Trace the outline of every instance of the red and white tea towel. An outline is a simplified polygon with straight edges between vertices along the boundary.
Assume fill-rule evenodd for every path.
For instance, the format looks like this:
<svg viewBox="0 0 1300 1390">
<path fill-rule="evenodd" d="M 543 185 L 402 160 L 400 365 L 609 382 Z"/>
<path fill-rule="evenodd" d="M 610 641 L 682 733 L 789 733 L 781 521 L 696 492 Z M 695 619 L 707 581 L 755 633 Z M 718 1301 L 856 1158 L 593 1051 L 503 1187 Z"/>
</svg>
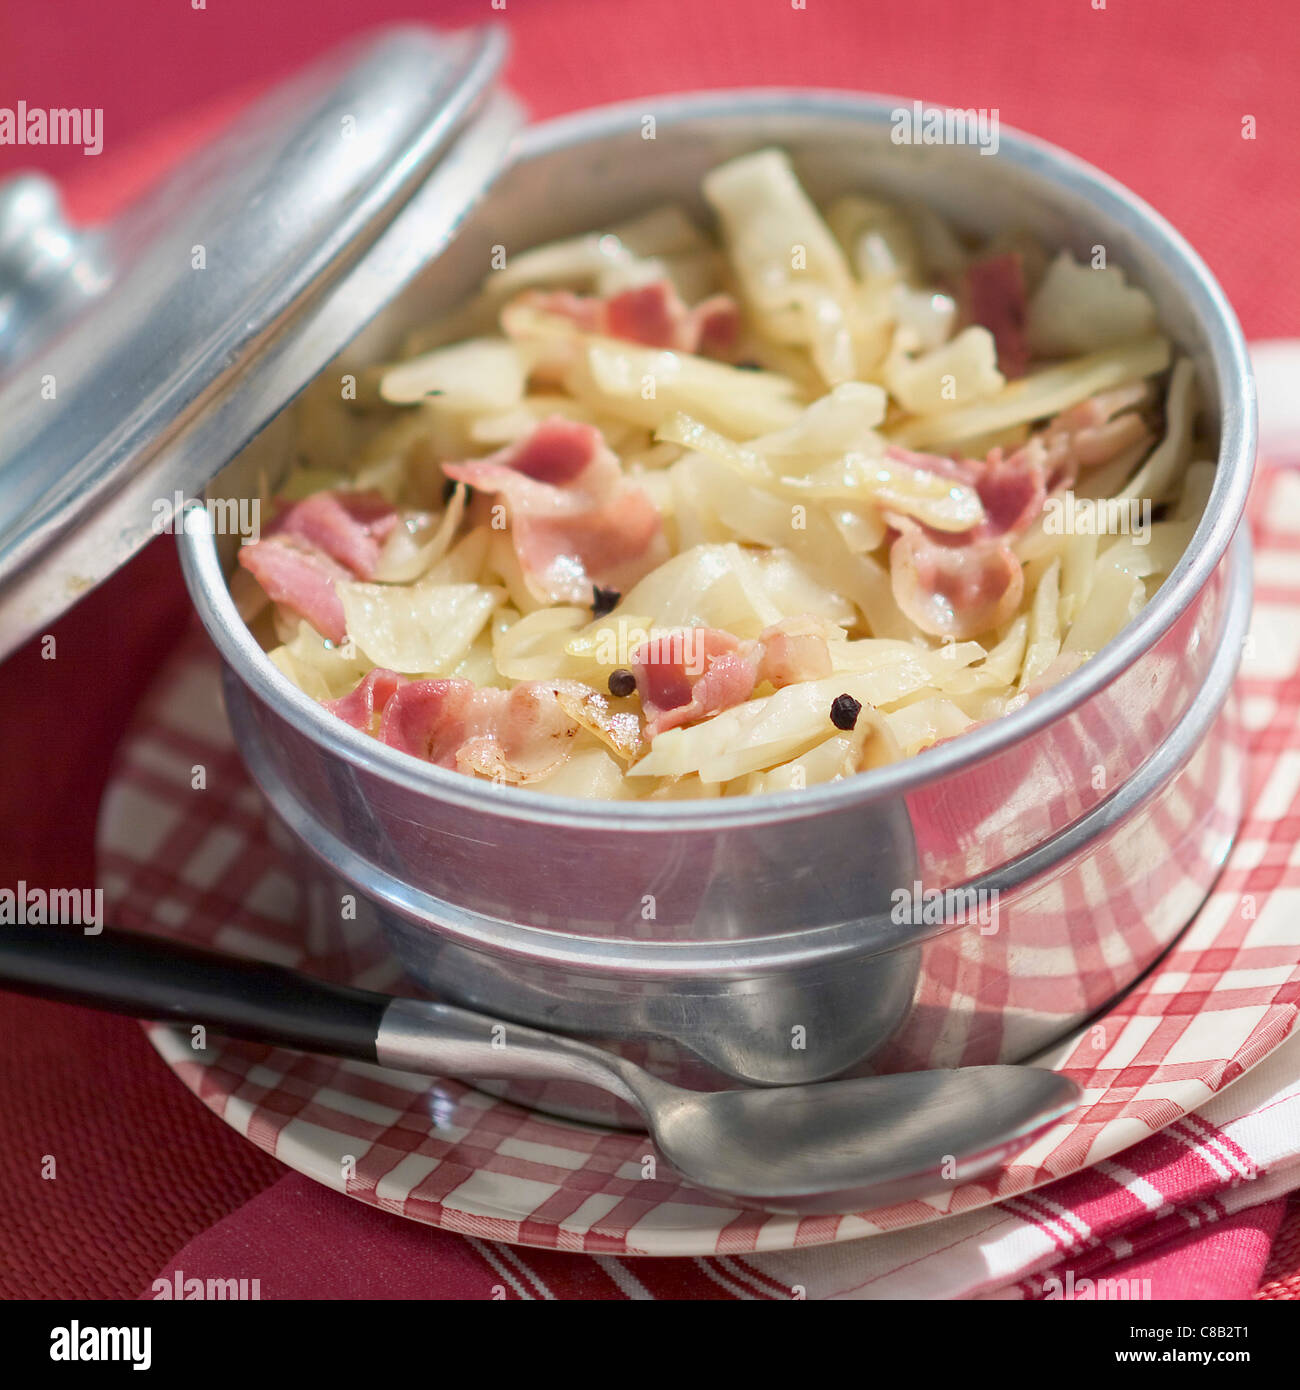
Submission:
<svg viewBox="0 0 1300 1390">
<path fill-rule="evenodd" d="M 1260 1208 L 1257 1230 L 1265 1243 L 1279 1224 L 1280 1197 L 1300 1185 L 1300 1035 L 1294 1035 L 1261 1064 L 1198 1112 L 1112 1159 L 1010 1202 L 908 1231 L 806 1255 L 796 1252 L 750 1257 L 766 1274 L 788 1283 L 804 1272 L 811 1296 L 862 1298 L 1095 1297 L 1098 1280 L 1133 1279 L 1132 1298 L 1248 1297 L 1254 1286 L 1231 1289 L 1231 1268 L 1203 1270 L 1188 1259 L 1164 1263 L 1157 1256 L 1163 1246 Z"/>
<path fill-rule="evenodd" d="M 1300 1041 L 1297 1035 L 1200 1113 L 1110 1161 L 1013 1201 L 892 1235 L 811 1249 L 706 1259 L 635 1259 L 524 1248 L 438 1230 L 345 1199 L 295 1172 L 190 1243 L 158 1277 L 172 1287 L 176 1277 L 260 1277 L 263 1298 L 796 1299 L 1090 1298 L 1099 1296 L 1160 1299 L 1251 1297 L 1283 1213 L 1282 1194 L 1300 1185 Z"/>
</svg>

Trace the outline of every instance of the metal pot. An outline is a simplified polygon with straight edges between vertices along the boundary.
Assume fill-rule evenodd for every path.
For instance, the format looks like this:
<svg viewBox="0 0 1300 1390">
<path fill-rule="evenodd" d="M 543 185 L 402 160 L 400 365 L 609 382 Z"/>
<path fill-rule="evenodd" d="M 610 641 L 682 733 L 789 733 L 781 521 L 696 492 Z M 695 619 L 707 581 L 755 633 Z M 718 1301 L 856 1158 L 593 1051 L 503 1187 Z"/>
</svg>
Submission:
<svg viewBox="0 0 1300 1390">
<path fill-rule="evenodd" d="M 1249 615 L 1250 557 L 1239 523 L 1254 458 L 1254 402 L 1244 346 L 1230 309 L 1201 261 L 1152 209 L 1065 153 L 1004 129 L 992 158 L 969 146 L 894 144 L 898 101 L 805 91 L 725 92 L 644 100 L 536 126 L 509 143 L 521 120 L 512 100 L 490 88 L 505 48 L 493 30 L 445 36 L 409 27 L 366 40 L 294 79 L 114 225 L 82 232 L 64 222 L 51 186 L 28 177 L 0 191 L 0 657 L 148 541 L 162 501 L 205 485 L 213 497 L 251 496 L 286 469 L 282 408 L 341 351 L 337 370 L 384 357 L 401 331 L 451 306 L 486 273 L 491 254 L 609 223 L 668 199 L 699 207 L 700 178 L 720 161 L 772 143 L 789 150 L 814 198 L 856 189 L 926 202 L 967 230 L 988 233 L 1012 224 L 1090 258 L 1098 245 L 1154 298 L 1165 329 L 1192 358 L 1219 441 L 1218 478 L 1190 549 L 1146 609 L 1092 661 L 1020 710 L 900 764 L 806 791 L 696 803 L 586 803 L 477 782 L 404 757 L 340 723 L 280 676 L 239 618 L 225 582 L 234 547 L 202 527 L 179 533 L 186 583 L 223 660 L 230 722 L 252 776 L 321 867 L 363 895 L 420 985 L 481 1010 L 601 1040 L 692 1086 L 793 1082 L 848 1073 L 1025 1059 L 1119 995 L 1187 925 L 1223 861 L 1242 810 L 1241 754 L 1228 694 Z M 512 1093 L 566 1113 L 621 1119 L 582 1093 Z M 974 922 L 928 904 L 952 888 L 984 912 Z"/>
<path fill-rule="evenodd" d="M 803 91 L 744 91 L 669 97 L 596 110 L 531 128 L 517 140 L 509 166 L 448 247 L 345 354 L 345 364 L 378 359 L 404 328 L 454 304 L 484 273 L 493 244 L 513 249 L 614 221 L 667 198 L 697 206 L 700 176 L 726 158 L 773 143 L 789 151 L 814 198 L 854 189 L 923 200 L 971 232 L 1017 226 L 1086 255 L 1098 244 L 1154 297 L 1165 329 L 1192 358 L 1219 436 L 1218 479 L 1190 549 L 1149 605 L 1102 653 L 1023 709 L 901 763 L 829 785 L 761 797 L 697 803 L 587 803 L 490 785 L 418 763 L 341 724 L 279 675 L 240 620 L 225 584 L 230 557 L 205 529 L 180 536 L 186 583 L 225 664 L 226 707 L 245 762 L 274 809 L 328 869 L 373 903 L 408 971 L 426 989 L 474 1008 L 620 1046 L 675 1080 L 702 1086 L 803 1081 L 849 1073 L 1025 1059 L 1103 1007 L 1144 972 L 1190 920 L 1223 862 L 1243 808 L 1242 761 L 1229 694 L 1249 616 L 1251 560 L 1245 532 L 1235 537 L 1254 461 L 1254 403 L 1245 350 L 1233 314 L 1203 263 L 1158 215 L 1123 188 L 1061 151 L 1003 129 L 996 158 L 955 146 L 896 146 L 890 139 L 893 100 Z M 254 470 L 285 465 L 274 425 L 214 481 L 209 496 L 240 496 Z M 961 887 L 996 909 L 981 922 L 932 921 L 916 911 L 935 891 Z M 511 1093 L 577 1116 L 621 1119 L 588 1095 Z"/>
</svg>

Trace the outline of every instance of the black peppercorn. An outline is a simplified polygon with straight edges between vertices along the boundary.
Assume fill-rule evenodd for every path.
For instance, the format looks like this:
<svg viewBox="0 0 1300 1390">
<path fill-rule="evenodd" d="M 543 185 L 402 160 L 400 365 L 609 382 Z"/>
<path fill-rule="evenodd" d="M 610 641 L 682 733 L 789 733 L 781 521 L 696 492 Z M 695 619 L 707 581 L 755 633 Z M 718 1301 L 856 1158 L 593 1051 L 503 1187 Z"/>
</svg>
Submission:
<svg viewBox="0 0 1300 1390">
<path fill-rule="evenodd" d="M 850 731 L 855 728 L 863 703 L 846 693 L 835 698 L 831 705 L 830 718 L 834 726 L 843 731 Z"/>
<path fill-rule="evenodd" d="M 636 689 L 636 678 L 632 671 L 625 668 L 619 668 L 612 671 L 608 679 L 608 685 L 611 695 L 621 698 L 631 695 Z"/>
<path fill-rule="evenodd" d="M 622 596 L 619 591 L 612 589 L 605 589 L 593 584 L 593 600 L 591 605 L 594 617 L 599 618 L 607 615 L 618 605 Z"/>
</svg>

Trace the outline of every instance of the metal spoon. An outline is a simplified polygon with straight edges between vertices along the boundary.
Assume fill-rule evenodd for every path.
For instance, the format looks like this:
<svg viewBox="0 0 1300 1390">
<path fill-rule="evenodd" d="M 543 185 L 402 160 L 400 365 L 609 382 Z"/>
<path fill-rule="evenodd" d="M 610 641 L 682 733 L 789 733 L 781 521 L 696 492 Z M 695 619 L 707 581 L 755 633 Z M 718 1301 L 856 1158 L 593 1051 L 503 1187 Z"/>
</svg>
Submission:
<svg viewBox="0 0 1300 1390">
<path fill-rule="evenodd" d="M 852 1211 L 935 1192 L 975 1177 L 1022 1149 L 1081 1100 L 1076 1083 L 1054 1072 L 1012 1065 L 916 1072 L 773 1088 L 694 1092 L 666 1083 L 625 1059 L 589 1044 L 433 1002 L 396 997 L 328 983 L 280 967 L 208 953 L 150 937 L 107 931 L 91 936 L 57 927 L 2 927 L 0 931 L 0 987 L 140 1017 L 207 1025 L 234 1036 L 421 1073 L 469 1078 L 537 1078 L 587 1082 L 625 1100 L 644 1116 L 651 1139 L 674 1170 L 689 1183 L 753 1206 L 788 1213 Z"/>
</svg>

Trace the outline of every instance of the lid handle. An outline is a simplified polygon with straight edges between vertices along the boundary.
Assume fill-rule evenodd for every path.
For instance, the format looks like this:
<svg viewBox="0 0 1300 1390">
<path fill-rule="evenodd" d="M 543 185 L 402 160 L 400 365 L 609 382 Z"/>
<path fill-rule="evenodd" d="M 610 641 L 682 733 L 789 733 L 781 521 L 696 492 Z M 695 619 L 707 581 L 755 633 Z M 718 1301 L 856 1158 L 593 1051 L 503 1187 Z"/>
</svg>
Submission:
<svg viewBox="0 0 1300 1390">
<path fill-rule="evenodd" d="M 79 232 L 67 221 L 58 191 L 53 182 L 41 174 L 24 173 L 0 182 L 0 371 L 29 353 L 75 313 L 79 306 L 102 292 L 109 282 L 94 235 Z"/>
</svg>

